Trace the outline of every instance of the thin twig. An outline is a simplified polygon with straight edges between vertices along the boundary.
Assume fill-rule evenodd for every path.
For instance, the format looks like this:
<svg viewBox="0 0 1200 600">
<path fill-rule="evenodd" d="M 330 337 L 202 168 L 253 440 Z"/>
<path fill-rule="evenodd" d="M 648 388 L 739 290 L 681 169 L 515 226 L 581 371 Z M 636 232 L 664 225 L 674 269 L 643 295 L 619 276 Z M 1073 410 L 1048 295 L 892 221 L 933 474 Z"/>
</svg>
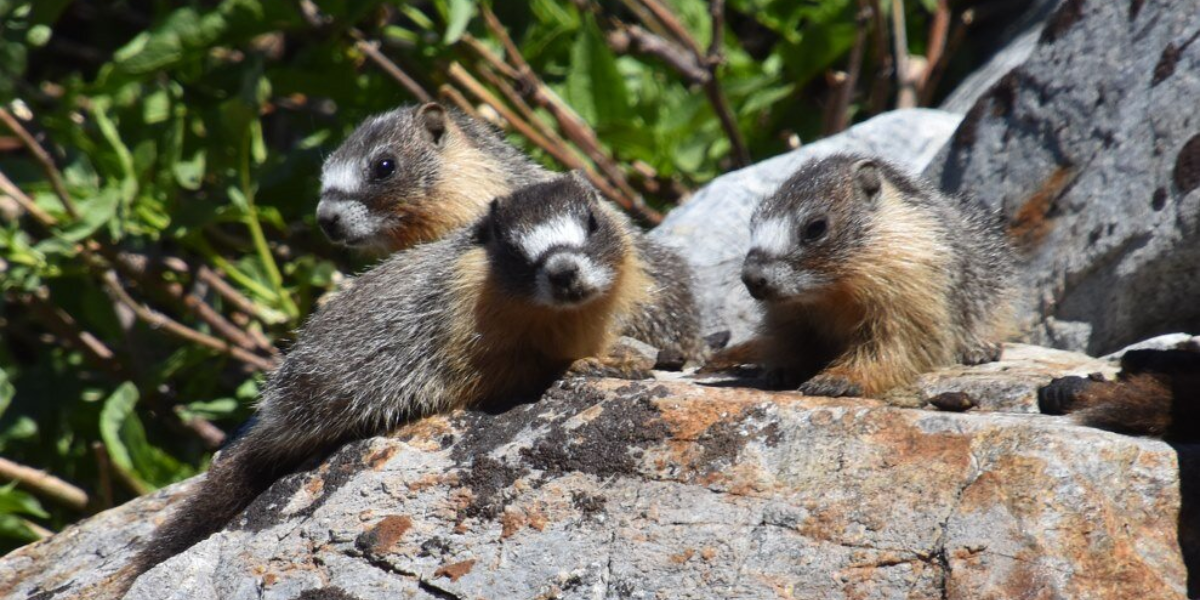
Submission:
<svg viewBox="0 0 1200 600">
<path fill-rule="evenodd" d="M 182 407 L 176 407 L 176 414 L 184 426 L 195 434 L 200 439 L 207 449 L 211 451 L 219 449 L 223 445 L 227 438 L 226 433 L 206 419 L 199 417 L 184 418 L 184 415 L 181 413 Z"/>
<path fill-rule="evenodd" d="M 641 5 L 645 7 L 671 34 L 677 42 L 685 45 L 695 56 L 703 56 L 703 51 L 700 46 L 674 14 L 673 10 L 667 7 L 657 0 L 640 0 Z"/>
<path fill-rule="evenodd" d="M 155 329 L 160 329 L 180 338 L 230 356 L 259 370 L 270 371 L 275 366 L 273 362 L 258 355 L 231 344 L 223 340 L 188 327 L 138 302 L 124 289 L 115 273 L 110 270 L 101 275 L 101 281 L 105 289 L 113 298 L 133 311 L 137 317 Z"/>
<path fill-rule="evenodd" d="M 926 89 L 931 77 L 934 65 L 938 63 L 944 53 L 948 35 L 950 20 L 949 0 L 938 0 L 936 9 L 929 29 L 927 59 L 930 67 L 924 70 L 918 84 L 919 94 L 923 99 L 926 95 Z"/>
<path fill-rule="evenodd" d="M 65 481 L 43 471 L 19 464 L 6 458 L 0 457 L 0 477 L 17 482 L 22 487 L 31 492 L 78 511 L 82 511 L 86 509 L 88 502 L 88 496 L 85 491 Z"/>
<path fill-rule="evenodd" d="M 899 90 L 896 104 L 897 108 L 911 108 L 917 106 L 916 81 L 908 55 L 905 16 L 902 0 L 892 0 L 893 37 L 896 69 L 896 74 Z"/>
<path fill-rule="evenodd" d="M 17 296 L 28 305 L 35 316 L 41 321 L 57 336 L 79 351 L 94 364 L 103 369 L 120 377 L 124 377 L 127 372 L 112 350 L 94 335 L 81 327 L 73 317 L 54 304 L 49 299 L 50 291 L 44 285 L 30 293 Z"/>
<path fill-rule="evenodd" d="M 508 58 L 518 75 L 518 81 L 526 98 L 548 112 L 558 124 L 559 130 L 589 157 L 603 175 L 621 192 L 615 195 L 605 194 L 624 208 L 634 213 L 653 225 L 662 221 L 662 214 L 646 204 L 643 198 L 632 187 L 618 165 L 603 149 L 594 131 L 568 106 L 541 81 L 525 60 L 502 24 L 486 4 L 481 4 L 480 8 L 488 27 L 501 42 Z"/>
<path fill-rule="evenodd" d="M 425 90 L 422 86 L 379 50 L 379 42 L 372 40 L 367 40 L 363 34 L 356 29 L 351 29 L 350 34 L 356 41 L 356 47 L 378 66 L 399 83 L 412 95 L 423 103 L 432 102 L 435 98 Z"/>
<path fill-rule="evenodd" d="M 42 168 L 50 182 L 52 188 L 67 212 L 73 219 L 78 219 L 80 215 L 68 193 L 62 177 L 51 156 L 34 138 L 24 126 L 5 107 L 0 107 L 0 118 L 11 131 L 16 134 L 23 144 L 31 153 Z"/>
<path fill-rule="evenodd" d="M 15 200 L 22 209 L 28 213 L 43 226 L 48 227 L 55 227 L 58 223 L 57 219 L 42 209 L 27 195 L 21 190 L 6 176 L 0 171 L 0 191 Z"/>
<path fill-rule="evenodd" d="M 111 463 L 107 450 L 103 442 L 97 440 L 92 443 L 92 449 L 96 462 L 99 481 L 99 499 L 97 508 L 103 510 L 113 506 L 112 470 Z"/>
<path fill-rule="evenodd" d="M 948 35 L 948 40 L 943 51 L 939 55 L 936 61 L 931 60 L 926 72 L 926 77 L 922 85 L 921 105 L 927 106 L 931 105 L 939 84 L 951 59 L 955 54 L 965 39 L 966 34 L 974 20 L 974 9 L 968 9 L 956 20 L 956 24 Z"/>
<path fill-rule="evenodd" d="M 856 90 L 858 79 L 860 75 L 869 25 L 870 14 L 860 9 L 856 19 L 857 27 L 855 40 L 851 50 L 847 73 L 838 90 L 836 103 L 833 109 L 833 122 L 826 132 L 826 136 L 845 130 L 850 121 L 849 109 L 851 101 Z"/>
<path fill-rule="evenodd" d="M 482 117 L 470 102 L 462 93 L 452 86 L 448 84 L 443 84 L 438 89 L 440 97 L 447 99 L 470 117 L 477 120 L 482 120 Z"/>
<path fill-rule="evenodd" d="M 711 33 L 710 44 L 707 52 L 710 62 L 714 60 L 723 61 L 723 46 L 725 15 L 725 4 L 724 0 L 711 0 L 710 5 Z"/>
<path fill-rule="evenodd" d="M 891 82 L 892 62 L 892 56 L 888 49 L 888 30 L 880 2 L 882 0 L 859 0 L 860 10 L 869 10 L 872 23 L 872 53 L 875 72 L 867 101 L 869 113 L 873 115 L 883 112 L 887 104 Z"/>
<path fill-rule="evenodd" d="M 450 79 L 454 84 L 464 89 L 479 100 L 490 106 L 515 129 L 522 135 L 530 140 L 536 145 L 552 152 L 556 159 L 565 164 L 569 161 L 569 157 L 562 157 L 552 149 L 552 144 L 533 126 L 516 114 L 504 103 L 497 98 L 484 86 L 462 67 L 458 62 L 451 64 L 447 72 Z"/>
</svg>

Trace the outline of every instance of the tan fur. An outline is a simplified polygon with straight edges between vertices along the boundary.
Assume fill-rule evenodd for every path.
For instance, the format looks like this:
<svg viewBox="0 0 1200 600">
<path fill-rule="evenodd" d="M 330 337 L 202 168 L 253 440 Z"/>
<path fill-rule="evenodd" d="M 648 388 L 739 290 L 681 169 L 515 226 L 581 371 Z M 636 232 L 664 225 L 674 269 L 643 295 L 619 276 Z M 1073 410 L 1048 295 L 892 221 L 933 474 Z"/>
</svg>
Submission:
<svg viewBox="0 0 1200 600">
<path fill-rule="evenodd" d="M 462 374 L 461 387 L 451 397 L 483 401 L 479 390 L 490 389 L 493 396 L 506 396 L 529 391 L 546 382 L 537 380 L 533 374 L 564 371 L 574 360 L 603 355 L 620 333 L 620 315 L 626 314 L 647 297 L 652 284 L 630 240 L 625 238 L 625 259 L 618 269 L 610 292 L 578 308 L 566 310 L 537 306 L 508 297 L 488 268 L 486 252 L 482 249 L 473 250 L 461 258 L 453 270 L 457 278 L 453 283 L 455 300 L 450 362 Z M 522 361 L 514 362 L 512 356 L 522 356 Z"/>
<path fill-rule="evenodd" d="M 442 159 L 444 164 L 455 166 L 442 172 L 433 192 L 417 201 L 395 203 L 395 214 L 401 218 L 389 231 L 392 250 L 400 250 L 442 238 L 452 231 L 470 223 L 483 214 L 492 198 L 504 196 L 513 191 L 504 183 L 503 166 L 490 156 L 474 146 L 457 125 L 447 122 L 446 145 Z"/>
<path fill-rule="evenodd" d="M 839 377 L 859 385 L 865 395 L 876 395 L 890 388 L 910 382 L 920 373 L 953 362 L 956 343 L 953 332 L 945 332 L 949 317 L 946 265 L 950 258 L 949 249 L 939 241 L 940 224 L 906 204 L 898 196 L 899 192 L 885 182 L 877 218 L 873 219 L 869 235 L 871 239 L 843 282 L 830 293 L 803 309 L 821 337 L 834 342 L 834 347 L 843 349 L 817 377 Z M 795 353 L 795 341 L 790 339 L 791 345 L 768 349 L 775 357 L 777 352 Z"/>
</svg>

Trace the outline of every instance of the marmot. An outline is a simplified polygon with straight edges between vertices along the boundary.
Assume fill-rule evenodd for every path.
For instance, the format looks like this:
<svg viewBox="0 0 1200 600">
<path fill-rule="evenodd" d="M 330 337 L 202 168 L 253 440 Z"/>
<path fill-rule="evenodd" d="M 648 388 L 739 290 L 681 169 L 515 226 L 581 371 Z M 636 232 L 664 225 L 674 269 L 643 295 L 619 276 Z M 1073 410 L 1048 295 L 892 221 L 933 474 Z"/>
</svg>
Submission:
<svg viewBox="0 0 1200 600">
<path fill-rule="evenodd" d="M 1126 434 L 1156 437 L 1175 442 L 1200 442 L 1200 351 L 1178 350 L 1137 350 L 1126 352 L 1121 359 L 1122 370 L 1114 382 L 1098 377 L 1065 377 L 1056 379 L 1038 391 L 1039 407 L 1043 413 L 1056 415 L 1069 414 L 1081 424 Z"/>
<path fill-rule="evenodd" d="M 506 142 L 494 128 L 459 111 L 432 102 L 418 107 L 404 107 L 365 120 L 323 164 L 321 197 L 317 211 L 319 225 L 333 242 L 367 251 L 396 251 L 440 238 L 478 218 L 486 210 L 489 201 L 522 186 L 555 176 Z M 702 360 L 707 347 L 702 340 L 689 267 L 676 253 L 650 240 L 637 229 L 630 233 L 656 286 L 640 308 L 630 314 L 623 333 L 662 350 L 677 352 L 690 361 Z"/>
<path fill-rule="evenodd" d="M 834 155 L 805 164 L 757 208 L 751 219 L 751 245 L 743 264 L 742 279 L 749 291 L 765 308 L 759 331 L 760 358 L 773 382 L 816 396 L 875 395 L 912 381 L 920 373 L 957 361 L 972 364 L 998 359 L 1008 315 L 1007 304 L 1013 271 L 1010 251 L 1000 232 L 990 226 L 982 210 L 945 195 L 883 161 L 854 155 Z"/>
<path fill-rule="evenodd" d="M 652 293 L 653 284 L 634 239 L 633 223 L 600 199 L 592 187 L 573 174 L 523 188 L 508 197 L 493 201 L 477 224 L 395 255 L 358 278 L 356 284 L 319 309 L 299 331 L 298 340 L 278 369 L 268 377 L 252 428 L 225 450 L 198 488 L 158 531 L 124 573 L 125 585 L 153 566 L 181 552 L 221 528 L 283 474 L 349 440 L 383 434 L 412 419 L 467 406 L 538 393 L 565 372 L 574 360 L 601 355 L 617 334 L 619 320 Z"/>
</svg>

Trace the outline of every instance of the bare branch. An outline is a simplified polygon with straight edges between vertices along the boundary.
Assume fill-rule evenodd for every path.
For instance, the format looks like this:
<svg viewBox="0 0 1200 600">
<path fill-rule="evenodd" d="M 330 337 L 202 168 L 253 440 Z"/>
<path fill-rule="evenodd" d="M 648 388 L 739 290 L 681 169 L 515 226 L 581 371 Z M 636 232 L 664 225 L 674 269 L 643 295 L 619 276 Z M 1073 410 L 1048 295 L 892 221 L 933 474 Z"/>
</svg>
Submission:
<svg viewBox="0 0 1200 600">
<path fill-rule="evenodd" d="M 357 29 L 351 29 L 350 34 L 356 41 L 356 47 L 378 66 L 421 102 L 431 102 L 435 99 L 424 88 L 379 50 L 379 42 L 365 39 L 364 35 Z"/>
<path fill-rule="evenodd" d="M 911 108 L 917 106 L 916 85 L 916 80 L 913 67 L 910 63 L 907 47 L 906 27 L 904 9 L 902 0 L 892 0 L 893 37 L 896 69 L 896 73 L 899 89 L 896 106 L 900 108 Z"/>
<path fill-rule="evenodd" d="M 95 336 L 81 327 L 73 317 L 49 301 L 50 291 L 43 285 L 30 294 L 21 294 L 18 298 L 26 304 L 32 312 L 47 328 L 64 341 L 81 352 L 90 362 L 103 369 L 120 377 L 128 372 L 116 357 L 113 351 Z"/>
<path fill-rule="evenodd" d="M 861 70 L 870 18 L 869 9 L 866 11 L 860 10 L 857 17 L 857 28 L 855 40 L 850 54 L 847 74 L 837 90 L 837 100 L 832 110 L 832 122 L 827 125 L 826 136 L 845 130 L 850 120 L 849 107 L 856 89 Z"/>
<path fill-rule="evenodd" d="M 50 182 L 52 188 L 67 212 L 74 219 L 79 219 L 79 213 L 68 193 L 60 172 L 48 152 L 41 146 L 21 123 L 5 107 L 0 107 L 0 119 L 12 132 L 16 134 L 23 144 L 31 153 L 42 168 Z"/>
<path fill-rule="evenodd" d="M 54 501 L 59 504 L 78 511 L 84 511 L 88 504 L 88 496 L 85 491 L 65 481 L 43 471 L 22 465 L 0 456 L 0 477 L 17 482 L 21 487 L 33 493 Z"/>
<path fill-rule="evenodd" d="M 28 213 L 43 226 L 48 227 L 56 226 L 58 223 L 57 219 L 42 209 L 27 195 L 21 190 L 6 176 L 0 171 L 0 191 L 14 199 L 22 209 Z"/>
<path fill-rule="evenodd" d="M 160 329 L 177 337 L 227 355 L 262 371 L 270 371 L 275 367 L 274 362 L 222 340 L 186 326 L 138 302 L 124 289 L 115 273 L 109 269 L 101 275 L 101 282 L 108 293 L 117 301 L 132 310 L 137 317 L 155 329 Z"/>
<path fill-rule="evenodd" d="M 925 78 L 922 83 L 920 104 L 926 106 L 930 106 L 941 79 L 951 58 L 964 41 L 966 33 L 974 20 L 974 12 L 971 8 L 962 13 L 949 35 L 943 51 L 939 52 L 936 60 L 931 59 L 928 67 L 925 72 Z"/>
<path fill-rule="evenodd" d="M 682 46 L 658 36 L 637 25 L 622 25 L 607 36 L 610 47 L 619 54 L 634 53 L 644 54 L 661 60 L 678 73 L 691 85 L 706 85 L 711 78 L 711 74 L 706 65 L 702 64 L 698 57 Z"/>
<path fill-rule="evenodd" d="M 872 23 L 872 52 L 875 69 L 874 79 L 871 86 L 867 101 L 870 114 L 879 114 L 886 109 L 891 83 L 891 75 L 893 68 L 891 54 L 888 49 L 888 30 L 880 2 L 882 0 L 859 0 L 860 10 L 869 10 Z"/>
<path fill-rule="evenodd" d="M 674 14 L 673 10 L 664 5 L 658 0 L 639 0 L 640 4 L 648 10 L 654 17 L 674 37 L 676 42 L 683 44 L 696 56 L 704 56 L 703 51 L 700 46 Z"/>
</svg>

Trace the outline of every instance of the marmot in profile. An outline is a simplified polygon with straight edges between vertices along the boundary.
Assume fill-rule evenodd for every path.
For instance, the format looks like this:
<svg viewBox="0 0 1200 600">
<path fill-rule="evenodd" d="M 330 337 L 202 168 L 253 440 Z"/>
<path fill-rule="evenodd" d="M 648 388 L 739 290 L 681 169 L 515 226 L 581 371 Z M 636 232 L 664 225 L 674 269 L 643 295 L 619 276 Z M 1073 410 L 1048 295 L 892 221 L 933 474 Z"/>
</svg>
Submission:
<svg viewBox="0 0 1200 600">
<path fill-rule="evenodd" d="M 523 186 L 555 176 L 506 142 L 495 129 L 456 110 L 432 102 L 418 107 L 404 107 L 365 120 L 323 165 L 321 198 L 317 211 L 318 224 L 332 241 L 360 250 L 389 252 L 436 240 L 475 220 L 486 211 L 489 201 Z M 702 340 L 689 267 L 676 253 L 651 241 L 637 229 L 629 232 L 656 286 L 638 309 L 629 314 L 622 333 L 663 350 L 675 352 L 692 361 L 703 359 L 707 347 Z"/>
<path fill-rule="evenodd" d="M 1056 379 L 1038 391 L 1039 407 L 1043 413 L 1056 415 L 1069 414 L 1081 424 L 1126 434 L 1156 437 L 1175 442 L 1200 442 L 1200 351 L 1178 350 L 1137 350 L 1126 352 L 1121 359 L 1122 370 L 1114 382 L 1095 377 L 1065 377 Z"/>
<path fill-rule="evenodd" d="M 634 239 L 633 223 L 602 200 L 589 184 L 572 174 L 529 186 L 493 203 L 476 224 L 396 255 L 359 277 L 356 284 L 319 309 L 300 330 L 297 343 L 267 381 L 252 429 L 228 447 L 190 498 L 169 518 L 125 572 L 126 585 L 143 572 L 199 542 L 225 525 L 282 475 L 349 440 L 383 434 L 408 421 L 456 408 L 539 393 L 578 359 L 600 355 L 616 336 L 620 319 L 652 293 L 653 284 Z"/>
<path fill-rule="evenodd" d="M 742 281 L 765 310 L 757 341 L 761 361 L 775 384 L 798 388 L 806 394 L 827 396 L 874 395 L 913 381 L 919 373 L 956 362 L 972 364 L 998 359 L 1008 314 L 1007 303 L 1012 272 L 1011 254 L 1000 233 L 989 225 L 982 211 L 945 195 L 881 160 L 851 155 L 835 155 L 806 164 L 758 207 L 751 220 L 751 246 L 743 264 Z"/>
</svg>

